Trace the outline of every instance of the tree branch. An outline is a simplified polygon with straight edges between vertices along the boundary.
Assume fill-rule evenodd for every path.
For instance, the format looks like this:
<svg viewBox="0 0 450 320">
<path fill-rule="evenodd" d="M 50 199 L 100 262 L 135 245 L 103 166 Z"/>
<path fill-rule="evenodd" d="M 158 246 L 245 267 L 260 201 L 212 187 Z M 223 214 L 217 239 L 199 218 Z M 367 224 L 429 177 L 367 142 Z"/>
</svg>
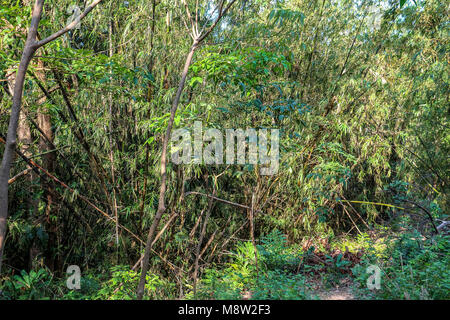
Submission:
<svg viewBox="0 0 450 320">
<path fill-rule="evenodd" d="M 83 13 L 79 16 L 73 21 L 65 27 L 46 38 L 42 40 L 38 41 L 33 44 L 36 49 L 43 46 L 48 43 L 56 39 L 66 33 L 72 29 L 93 9 L 103 0 L 94 0 L 91 4 L 87 6 Z"/>
</svg>

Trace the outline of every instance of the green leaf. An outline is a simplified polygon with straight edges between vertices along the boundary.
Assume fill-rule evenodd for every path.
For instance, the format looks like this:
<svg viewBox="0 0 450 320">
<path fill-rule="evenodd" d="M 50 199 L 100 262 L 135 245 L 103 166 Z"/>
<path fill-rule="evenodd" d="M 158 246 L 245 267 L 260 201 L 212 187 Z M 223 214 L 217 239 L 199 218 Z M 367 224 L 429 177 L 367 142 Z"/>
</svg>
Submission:
<svg viewBox="0 0 450 320">
<path fill-rule="evenodd" d="M 190 86 L 194 86 L 198 83 L 202 83 L 203 81 L 204 80 L 200 77 L 197 76 L 192 78 L 191 79 L 189 83 Z"/>
</svg>

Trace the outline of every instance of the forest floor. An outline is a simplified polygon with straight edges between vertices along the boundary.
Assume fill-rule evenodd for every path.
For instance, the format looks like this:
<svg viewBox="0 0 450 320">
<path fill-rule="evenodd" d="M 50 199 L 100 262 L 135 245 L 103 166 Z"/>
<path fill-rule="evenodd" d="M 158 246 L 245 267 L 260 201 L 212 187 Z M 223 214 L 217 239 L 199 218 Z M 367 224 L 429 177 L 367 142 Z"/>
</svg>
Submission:
<svg viewBox="0 0 450 320">
<path fill-rule="evenodd" d="M 333 249 L 326 243 L 325 248 L 321 250 L 314 249 L 303 261 L 313 271 L 308 273 L 306 282 L 310 288 L 311 295 L 321 300 L 353 300 L 358 299 L 355 295 L 355 291 L 356 285 L 353 280 L 351 269 L 360 261 L 363 251 L 361 248 L 351 253 L 346 246 L 345 250 Z M 345 265 L 338 267 L 336 266 L 345 261 Z M 308 243 L 307 248 L 311 248 L 311 243 Z M 317 248 L 318 244 L 312 247 Z"/>
<path fill-rule="evenodd" d="M 315 294 L 322 300 L 354 300 L 355 298 L 352 287 L 353 283 L 351 279 L 347 278 L 341 280 L 339 284 L 331 288 L 323 285 L 321 282 L 317 283 L 315 287 Z"/>
</svg>

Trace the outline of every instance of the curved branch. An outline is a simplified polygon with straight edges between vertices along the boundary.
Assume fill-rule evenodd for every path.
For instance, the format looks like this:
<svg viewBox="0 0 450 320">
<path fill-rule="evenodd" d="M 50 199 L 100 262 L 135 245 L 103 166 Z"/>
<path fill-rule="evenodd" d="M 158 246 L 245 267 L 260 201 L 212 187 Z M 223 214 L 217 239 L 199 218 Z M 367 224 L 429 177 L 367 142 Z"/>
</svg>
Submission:
<svg viewBox="0 0 450 320">
<path fill-rule="evenodd" d="M 93 4 L 88 5 L 82 14 L 72 21 L 72 22 L 62 29 L 54 33 L 48 37 L 42 40 L 38 41 L 34 43 L 34 47 L 37 49 L 54 40 L 66 33 L 72 29 L 96 6 L 103 0 L 95 0 L 91 3 Z"/>
</svg>

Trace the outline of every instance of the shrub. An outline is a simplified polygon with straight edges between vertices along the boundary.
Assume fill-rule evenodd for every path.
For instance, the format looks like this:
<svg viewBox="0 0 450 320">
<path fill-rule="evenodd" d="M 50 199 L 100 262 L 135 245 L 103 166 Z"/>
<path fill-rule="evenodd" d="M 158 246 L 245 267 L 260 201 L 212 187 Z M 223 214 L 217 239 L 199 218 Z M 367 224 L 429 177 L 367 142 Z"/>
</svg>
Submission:
<svg viewBox="0 0 450 320">
<path fill-rule="evenodd" d="M 231 254 L 231 261 L 226 264 L 220 271 L 215 268 L 205 270 L 205 274 L 199 285 L 199 289 L 196 298 L 202 299 L 241 299 L 248 292 L 251 299 L 305 299 L 308 297 L 305 283 L 303 275 L 289 273 L 289 271 L 298 265 L 298 258 L 294 255 L 293 250 L 286 245 L 286 238 L 277 229 L 261 239 L 261 245 L 257 245 L 258 253 L 258 274 L 256 269 L 254 248 L 251 242 L 244 242 L 237 245 L 235 253 Z M 194 298 L 191 292 L 187 298 Z"/>
<path fill-rule="evenodd" d="M 360 293 L 367 295 L 366 282 L 369 275 L 365 273 L 366 267 L 371 264 L 377 263 L 380 267 L 382 271 L 381 276 L 381 289 L 367 296 L 373 295 L 377 298 L 386 299 L 450 299 L 450 253 L 449 236 L 441 235 L 437 236 L 432 239 L 423 239 L 415 233 L 406 233 L 397 240 L 388 245 L 388 253 L 391 258 L 383 263 L 378 259 L 373 256 L 366 256 L 364 262 L 352 269 L 356 279 L 360 286 Z"/>
<path fill-rule="evenodd" d="M 0 299 L 10 300 L 14 300 L 18 299 L 23 300 L 32 300 L 49 299 L 50 292 L 51 276 L 45 269 L 40 269 L 36 271 L 32 270 L 29 273 L 24 270 L 20 271 L 20 275 L 15 275 L 10 279 L 5 280 L 2 290 L 0 294 Z"/>
</svg>

